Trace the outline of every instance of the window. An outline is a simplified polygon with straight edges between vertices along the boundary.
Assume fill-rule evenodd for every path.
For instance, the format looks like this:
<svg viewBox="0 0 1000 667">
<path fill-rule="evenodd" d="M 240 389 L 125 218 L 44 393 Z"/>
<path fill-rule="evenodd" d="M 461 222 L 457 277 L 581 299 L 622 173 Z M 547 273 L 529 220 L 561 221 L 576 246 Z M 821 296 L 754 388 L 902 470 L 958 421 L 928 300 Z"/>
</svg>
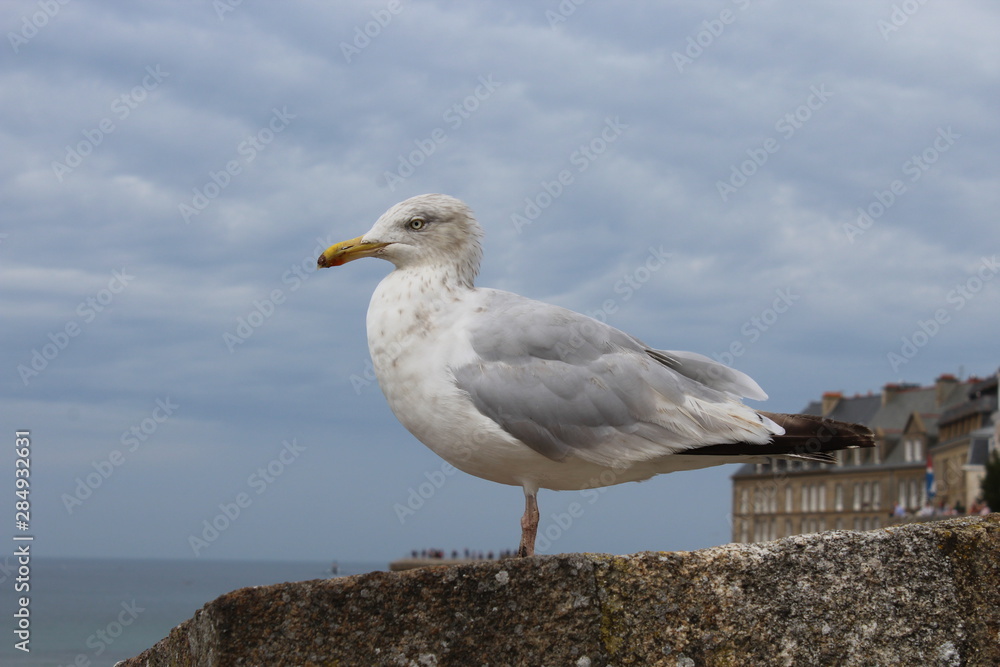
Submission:
<svg viewBox="0 0 1000 667">
<path fill-rule="evenodd" d="M 793 523 L 791 519 L 785 519 L 785 537 L 790 536 L 794 534 Z"/>
<path fill-rule="evenodd" d="M 759 542 L 771 539 L 770 535 L 774 520 L 768 521 L 764 519 L 759 519 L 755 521 L 755 541 Z"/>
<path fill-rule="evenodd" d="M 914 462 L 922 460 L 922 442 L 918 439 L 909 439 L 904 442 L 904 460 L 907 462 Z"/>
<path fill-rule="evenodd" d="M 854 483 L 853 488 L 853 507 L 854 511 L 860 511 L 862 506 L 861 487 L 861 483 Z"/>
<path fill-rule="evenodd" d="M 749 513 L 749 494 L 748 490 L 744 488 L 740 492 L 740 499 L 739 503 L 740 509 L 740 513 L 745 515 Z"/>
<path fill-rule="evenodd" d="M 881 509 L 881 489 L 882 485 L 880 481 L 876 481 L 872 483 L 872 505 L 873 509 L 877 510 Z"/>
<path fill-rule="evenodd" d="M 789 485 L 785 487 L 785 513 L 793 513 L 793 508 L 794 492 L 792 487 L 793 486 Z"/>
<path fill-rule="evenodd" d="M 754 491 L 753 501 L 755 514 L 765 514 L 777 512 L 777 504 L 776 491 L 773 486 L 764 487 L 759 485 Z"/>
<path fill-rule="evenodd" d="M 819 486 L 818 490 L 819 492 L 819 512 L 826 512 L 826 485 L 824 484 Z"/>
<path fill-rule="evenodd" d="M 837 483 L 835 487 L 834 498 L 834 507 L 835 511 L 840 512 L 844 511 L 844 503 L 843 484 Z"/>
<path fill-rule="evenodd" d="M 907 486 L 905 481 L 901 480 L 898 484 L 898 504 L 905 508 L 907 505 Z"/>
<path fill-rule="evenodd" d="M 909 485 L 909 491 L 910 489 L 908 507 L 914 510 L 919 509 L 922 505 L 921 490 L 921 486 L 918 480 L 910 480 Z"/>
<path fill-rule="evenodd" d="M 868 509 L 871 507 L 871 494 L 872 494 L 870 482 L 865 482 L 862 487 L 862 504 L 863 508 Z"/>
</svg>

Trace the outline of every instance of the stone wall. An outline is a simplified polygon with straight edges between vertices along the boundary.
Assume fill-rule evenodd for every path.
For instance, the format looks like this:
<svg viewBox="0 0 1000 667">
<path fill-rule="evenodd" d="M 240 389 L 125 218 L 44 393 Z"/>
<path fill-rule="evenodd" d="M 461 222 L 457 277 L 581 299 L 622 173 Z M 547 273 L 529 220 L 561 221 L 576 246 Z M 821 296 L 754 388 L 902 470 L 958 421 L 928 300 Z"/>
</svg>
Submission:
<svg viewBox="0 0 1000 667">
<path fill-rule="evenodd" d="M 387 573 L 242 589 L 209 603 L 157 645 L 123 664 L 132 666 L 199 665 L 549 665 L 590 666 L 613 665 L 1000 665 L 1000 515 L 861 532 L 836 531 L 747 545 L 732 544 L 694 552 L 649 552 L 626 556 L 574 554 Z"/>
</svg>

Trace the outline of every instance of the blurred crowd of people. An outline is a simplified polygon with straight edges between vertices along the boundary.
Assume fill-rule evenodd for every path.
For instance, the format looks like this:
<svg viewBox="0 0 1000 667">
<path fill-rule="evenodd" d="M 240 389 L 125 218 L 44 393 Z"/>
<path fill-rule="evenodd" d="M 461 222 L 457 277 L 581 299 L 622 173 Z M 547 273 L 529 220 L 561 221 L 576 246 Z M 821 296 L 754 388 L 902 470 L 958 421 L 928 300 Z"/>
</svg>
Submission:
<svg viewBox="0 0 1000 667">
<path fill-rule="evenodd" d="M 990 514 L 992 510 L 980 499 L 972 503 L 967 509 L 962 502 L 958 501 L 953 505 L 948 505 L 941 501 L 937 503 L 926 502 L 919 510 L 911 511 L 898 502 L 895 506 L 891 516 L 900 517 L 914 516 L 921 517 L 959 516 L 966 515 L 977 515 L 984 516 Z"/>
<path fill-rule="evenodd" d="M 412 550 L 411 555 L 413 559 L 444 559 L 449 557 L 453 559 L 480 560 L 494 560 L 498 558 L 514 557 L 515 552 L 509 549 L 500 551 L 495 554 L 492 550 L 488 552 L 472 550 L 465 548 L 461 553 L 454 549 L 447 555 L 446 551 L 441 549 L 432 549 Z"/>
</svg>

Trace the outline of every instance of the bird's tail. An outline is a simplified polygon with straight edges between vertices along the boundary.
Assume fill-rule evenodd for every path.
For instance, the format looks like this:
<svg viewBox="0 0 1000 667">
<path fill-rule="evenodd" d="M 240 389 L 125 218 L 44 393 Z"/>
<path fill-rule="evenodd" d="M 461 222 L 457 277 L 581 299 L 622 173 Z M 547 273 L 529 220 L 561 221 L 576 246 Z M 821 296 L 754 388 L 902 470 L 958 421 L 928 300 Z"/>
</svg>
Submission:
<svg viewBox="0 0 1000 667">
<path fill-rule="evenodd" d="M 773 436 L 770 442 L 762 444 L 742 442 L 712 445 L 686 451 L 685 454 L 697 454 L 727 456 L 767 456 L 811 460 L 830 463 L 836 461 L 831 453 L 843 449 L 871 447 L 875 446 L 874 435 L 866 426 L 809 415 L 773 413 L 760 411 L 761 415 L 773 421 L 785 430 L 785 434 Z"/>
</svg>

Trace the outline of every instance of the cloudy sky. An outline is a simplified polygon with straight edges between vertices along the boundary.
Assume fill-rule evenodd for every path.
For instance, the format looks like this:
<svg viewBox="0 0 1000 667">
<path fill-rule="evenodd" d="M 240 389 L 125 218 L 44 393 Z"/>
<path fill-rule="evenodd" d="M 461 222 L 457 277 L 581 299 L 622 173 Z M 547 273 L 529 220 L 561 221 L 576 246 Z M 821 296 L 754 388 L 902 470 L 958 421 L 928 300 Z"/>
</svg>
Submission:
<svg viewBox="0 0 1000 667">
<path fill-rule="evenodd" d="M 373 259 L 315 273 L 315 258 L 327 244 L 361 235 L 388 206 L 414 194 L 443 191 L 468 201 L 487 231 L 480 282 L 598 316 L 660 348 L 698 350 L 748 372 L 771 394 L 766 409 L 796 412 L 824 391 L 867 392 L 894 380 L 928 383 L 943 372 L 985 375 L 998 368 L 1000 155 L 1000 10 L 987 0 L 940 3 L 753 0 L 659 3 L 536 2 L 120 3 L 5 2 L 0 67 L 0 294 L 4 316 L 0 389 L 7 485 L 12 485 L 14 430 L 31 431 L 31 525 L 37 553 L 55 556 L 388 560 L 422 547 L 500 549 L 517 546 L 522 491 L 451 473 L 395 421 L 371 375 L 363 323 L 370 293 L 391 266 Z M 540 552 L 698 549 L 729 541 L 730 466 L 614 487 L 597 496 L 542 491 Z"/>
</svg>

